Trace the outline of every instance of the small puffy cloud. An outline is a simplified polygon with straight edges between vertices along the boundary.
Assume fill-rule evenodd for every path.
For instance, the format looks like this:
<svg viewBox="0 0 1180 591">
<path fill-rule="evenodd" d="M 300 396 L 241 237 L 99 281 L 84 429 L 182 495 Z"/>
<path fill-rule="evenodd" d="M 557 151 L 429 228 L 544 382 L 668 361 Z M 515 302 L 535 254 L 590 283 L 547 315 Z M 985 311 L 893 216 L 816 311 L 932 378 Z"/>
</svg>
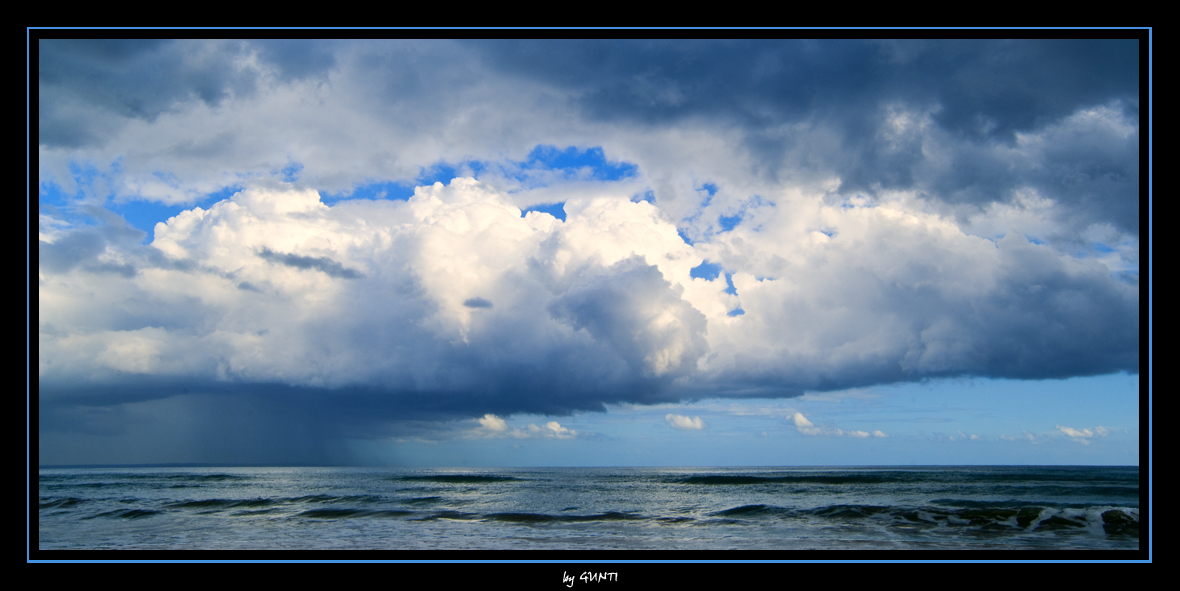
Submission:
<svg viewBox="0 0 1180 591">
<path fill-rule="evenodd" d="M 831 426 L 817 426 L 808 419 L 802 413 L 796 412 L 788 420 L 792 421 L 799 432 L 808 435 L 843 436 L 857 438 L 880 437 L 887 437 L 885 433 L 879 430 L 875 430 L 871 432 L 857 430 L 847 431 Z"/>
<path fill-rule="evenodd" d="M 1056 428 L 1066 434 L 1073 440 L 1085 445 L 1089 445 L 1091 438 L 1096 436 L 1103 437 L 1109 435 L 1109 430 L 1101 426 L 1097 426 L 1094 430 L 1086 429 L 1077 430 L 1066 426 L 1057 425 Z"/>
<path fill-rule="evenodd" d="M 577 436 L 577 431 L 565 428 L 555 421 L 550 421 L 541 427 L 531 424 L 527 427 L 527 434 L 532 437 L 566 439 L 570 439 Z"/>
<path fill-rule="evenodd" d="M 999 439 L 1007 441 L 1017 441 L 1024 440 L 1035 444 L 1039 442 L 1032 433 L 1031 433 L 1026 430 L 1021 433 L 1021 435 L 1017 436 L 1013 436 L 1003 435 L 999 436 Z"/>
<path fill-rule="evenodd" d="M 508 426 L 504 420 L 491 414 L 487 414 L 478 420 L 481 426 L 481 428 L 490 432 L 503 432 L 508 430 Z"/>
<path fill-rule="evenodd" d="M 793 416 L 793 421 L 796 427 L 800 432 L 805 434 L 816 435 L 820 433 L 819 429 L 815 427 L 813 423 L 800 413 L 796 412 Z"/>
<path fill-rule="evenodd" d="M 1055 427 L 1071 437 L 1080 438 L 1088 438 L 1093 436 L 1093 432 L 1087 429 L 1077 430 L 1060 425 Z"/>
<path fill-rule="evenodd" d="M 698 417 L 691 417 L 669 413 L 664 418 L 670 426 L 675 429 L 686 430 L 703 430 L 708 426 Z"/>
<path fill-rule="evenodd" d="M 492 414 L 486 414 L 485 416 L 477 420 L 480 426 L 466 432 L 463 436 L 469 438 L 493 438 L 542 439 L 546 438 L 559 439 L 571 439 L 577 437 L 578 431 L 562 427 L 557 421 L 550 421 L 541 426 L 530 424 L 524 428 L 514 428 L 508 425 L 505 420 Z"/>
<path fill-rule="evenodd" d="M 493 414 L 486 414 L 478 420 L 480 426 L 467 431 L 460 435 L 468 439 L 499 439 L 503 438 L 520 439 L 572 439 L 579 435 L 577 431 L 563 427 L 556 421 L 550 421 L 541 426 L 531 425 L 523 428 L 510 426 L 506 421 Z"/>
</svg>

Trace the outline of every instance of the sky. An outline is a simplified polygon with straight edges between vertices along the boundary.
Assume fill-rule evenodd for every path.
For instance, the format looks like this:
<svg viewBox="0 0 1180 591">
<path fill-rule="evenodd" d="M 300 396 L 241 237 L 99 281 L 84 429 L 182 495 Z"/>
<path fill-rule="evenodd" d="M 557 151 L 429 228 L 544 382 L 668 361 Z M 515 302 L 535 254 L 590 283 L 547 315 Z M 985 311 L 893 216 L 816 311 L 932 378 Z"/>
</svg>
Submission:
<svg viewBox="0 0 1180 591">
<path fill-rule="evenodd" d="M 36 455 L 39 465 L 171 463 L 426 466 L 731 466 L 1049 464 L 1138 465 L 1140 449 L 1140 203 L 1140 40 L 407 40 L 34 40 L 38 194 Z"/>
</svg>

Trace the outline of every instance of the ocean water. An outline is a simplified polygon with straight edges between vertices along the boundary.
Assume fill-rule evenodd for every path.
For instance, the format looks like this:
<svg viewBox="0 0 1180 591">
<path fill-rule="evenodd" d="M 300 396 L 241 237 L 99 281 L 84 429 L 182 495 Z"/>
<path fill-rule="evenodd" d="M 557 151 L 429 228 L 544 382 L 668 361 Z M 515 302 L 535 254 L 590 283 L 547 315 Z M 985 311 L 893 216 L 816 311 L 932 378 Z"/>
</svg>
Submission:
<svg viewBox="0 0 1180 591">
<path fill-rule="evenodd" d="M 1138 467 L 590 468 L 473 469 L 285 468 L 135 468 L 39 469 L 38 549 L 385 550 L 658 550 L 895 549 L 1139 549 L 1140 500 Z"/>
</svg>

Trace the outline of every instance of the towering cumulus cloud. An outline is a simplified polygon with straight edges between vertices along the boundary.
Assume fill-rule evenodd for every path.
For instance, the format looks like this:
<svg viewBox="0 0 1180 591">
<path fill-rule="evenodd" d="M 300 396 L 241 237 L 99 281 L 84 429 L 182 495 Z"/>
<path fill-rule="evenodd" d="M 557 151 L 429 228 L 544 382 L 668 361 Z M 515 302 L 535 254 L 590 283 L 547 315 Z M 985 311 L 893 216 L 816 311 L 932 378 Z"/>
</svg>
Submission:
<svg viewBox="0 0 1180 591">
<path fill-rule="evenodd" d="M 42 41 L 39 45 L 39 155 L 42 195 L 38 268 L 38 374 L 42 432 L 110 433 L 176 404 L 201 421 L 268 429 L 262 416 L 303 424 L 303 441 L 375 436 L 449 419 L 497 419 L 524 412 L 557 415 L 619 403 L 655 403 L 707 396 L 776 396 L 951 376 L 1040 379 L 1139 371 L 1138 46 L 1136 42 L 723 43 L 177 42 L 130 43 Z M 674 429 L 702 429 L 701 418 L 667 415 Z M 144 224 L 137 204 L 173 208 Z M 1037 82 L 1036 73 L 1051 70 L 1055 84 Z"/>
</svg>

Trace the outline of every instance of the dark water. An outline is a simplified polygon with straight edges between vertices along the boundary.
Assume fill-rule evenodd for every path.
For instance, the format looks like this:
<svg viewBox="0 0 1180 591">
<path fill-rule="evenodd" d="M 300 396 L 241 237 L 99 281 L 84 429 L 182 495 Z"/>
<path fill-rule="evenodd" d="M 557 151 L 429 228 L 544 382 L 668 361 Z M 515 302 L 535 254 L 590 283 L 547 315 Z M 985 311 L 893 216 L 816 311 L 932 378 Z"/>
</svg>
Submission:
<svg viewBox="0 0 1180 591">
<path fill-rule="evenodd" d="M 39 474 L 38 549 L 506 549 L 511 550 L 622 549 L 698 550 L 711 549 L 1139 549 L 1140 497 L 1138 467 L 950 467 L 842 468 L 595 468 L 481 469 L 245 468 L 40 469 Z"/>
</svg>

